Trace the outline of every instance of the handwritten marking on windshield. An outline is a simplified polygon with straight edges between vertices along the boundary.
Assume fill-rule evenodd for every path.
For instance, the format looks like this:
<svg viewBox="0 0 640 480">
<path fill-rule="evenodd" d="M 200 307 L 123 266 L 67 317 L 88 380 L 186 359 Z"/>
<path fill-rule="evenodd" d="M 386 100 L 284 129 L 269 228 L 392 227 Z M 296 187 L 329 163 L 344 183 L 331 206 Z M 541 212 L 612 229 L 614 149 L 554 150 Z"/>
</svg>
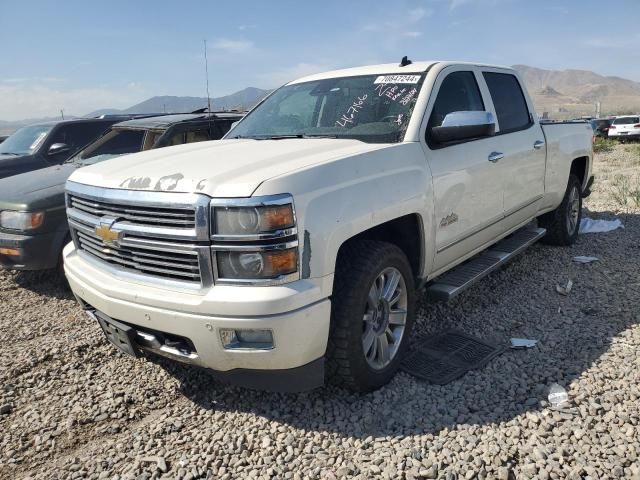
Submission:
<svg viewBox="0 0 640 480">
<path fill-rule="evenodd" d="M 358 97 L 341 117 L 341 118 L 336 121 L 336 125 L 341 127 L 345 127 L 349 124 L 353 124 L 353 122 L 357 114 L 363 109 L 364 103 L 367 98 L 367 94 L 363 94 L 362 96 Z"/>
<path fill-rule="evenodd" d="M 380 97 L 384 96 L 394 101 L 397 101 L 404 106 L 405 106 L 413 99 L 417 92 L 417 90 L 415 87 L 408 89 L 407 87 L 401 88 L 396 85 L 383 84 L 379 84 L 374 87 L 374 89 Z"/>
</svg>

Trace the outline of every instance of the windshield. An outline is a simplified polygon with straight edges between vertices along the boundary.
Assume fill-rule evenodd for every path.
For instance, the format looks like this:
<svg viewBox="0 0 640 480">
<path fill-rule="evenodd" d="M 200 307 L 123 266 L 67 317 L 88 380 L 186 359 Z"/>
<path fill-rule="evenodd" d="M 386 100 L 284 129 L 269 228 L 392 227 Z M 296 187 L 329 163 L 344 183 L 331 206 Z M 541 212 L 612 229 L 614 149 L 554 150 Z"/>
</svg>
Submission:
<svg viewBox="0 0 640 480">
<path fill-rule="evenodd" d="M 125 154 L 138 152 L 142 150 L 143 140 L 145 134 L 145 130 L 119 129 L 113 129 L 90 145 L 69 161 L 87 165 Z"/>
<path fill-rule="evenodd" d="M 633 124 L 640 123 L 640 117 L 619 117 L 614 120 L 613 124 L 618 125 Z"/>
<path fill-rule="evenodd" d="M 421 74 L 405 75 L 372 75 L 353 77 L 333 78 L 284 86 L 269 97 L 230 131 L 226 138 L 254 138 L 259 139 L 285 137 L 330 137 L 355 139 L 370 143 L 397 143 L 403 138 L 424 78 Z"/>
<path fill-rule="evenodd" d="M 4 142 L 0 144 L 0 154 L 27 155 L 33 153 L 43 142 L 54 125 L 34 125 L 23 127 L 7 138 Z"/>
</svg>

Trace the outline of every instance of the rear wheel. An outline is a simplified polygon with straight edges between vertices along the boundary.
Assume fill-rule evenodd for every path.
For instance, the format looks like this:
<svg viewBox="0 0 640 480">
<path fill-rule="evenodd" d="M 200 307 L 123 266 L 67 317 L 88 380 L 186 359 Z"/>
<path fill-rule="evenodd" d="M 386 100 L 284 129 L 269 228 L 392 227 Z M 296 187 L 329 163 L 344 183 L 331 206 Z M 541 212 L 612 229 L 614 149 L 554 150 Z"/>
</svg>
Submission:
<svg viewBox="0 0 640 480">
<path fill-rule="evenodd" d="M 548 231 L 542 240 L 545 243 L 554 245 L 565 246 L 573 244 L 577 239 L 582 212 L 581 182 L 576 175 L 571 174 L 563 200 L 556 210 L 546 213 L 538 218 L 539 225 Z"/>
<path fill-rule="evenodd" d="M 332 304 L 331 335 L 329 340 L 328 357 L 329 372 L 332 376 L 331 381 L 356 391 L 364 392 L 374 390 L 389 382 L 398 369 L 407 347 L 415 316 L 415 296 L 413 275 L 407 257 L 397 246 L 384 242 L 363 240 L 346 246 L 339 257 Z"/>
</svg>

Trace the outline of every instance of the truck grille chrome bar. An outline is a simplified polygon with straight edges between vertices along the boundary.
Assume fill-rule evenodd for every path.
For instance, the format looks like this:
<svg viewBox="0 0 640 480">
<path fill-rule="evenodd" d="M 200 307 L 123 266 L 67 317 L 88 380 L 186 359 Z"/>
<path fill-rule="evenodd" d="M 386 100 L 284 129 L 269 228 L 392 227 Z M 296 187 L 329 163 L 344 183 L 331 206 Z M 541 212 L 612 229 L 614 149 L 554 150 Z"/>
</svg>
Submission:
<svg viewBox="0 0 640 480">
<path fill-rule="evenodd" d="M 67 182 L 67 212 L 72 238 L 79 252 L 128 276 L 149 283 L 162 285 L 171 282 L 172 287 L 179 285 L 191 290 L 204 288 L 213 284 L 213 268 L 209 234 L 209 198 L 205 195 L 108 189 Z"/>
</svg>

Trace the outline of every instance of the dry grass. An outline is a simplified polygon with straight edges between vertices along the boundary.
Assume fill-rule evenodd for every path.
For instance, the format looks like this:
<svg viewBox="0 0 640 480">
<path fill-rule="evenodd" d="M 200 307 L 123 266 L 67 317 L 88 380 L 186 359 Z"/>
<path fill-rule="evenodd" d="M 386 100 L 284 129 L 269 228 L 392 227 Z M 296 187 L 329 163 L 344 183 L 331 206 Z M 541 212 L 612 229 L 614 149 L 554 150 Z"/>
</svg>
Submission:
<svg viewBox="0 0 640 480">
<path fill-rule="evenodd" d="M 594 168 L 595 180 L 591 196 L 585 200 L 585 207 L 594 210 L 608 210 L 629 213 L 636 212 L 640 213 L 640 144 L 622 144 L 609 140 L 605 140 L 594 144 L 603 146 L 598 149 L 594 148 L 595 153 L 594 160 Z"/>
</svg>

